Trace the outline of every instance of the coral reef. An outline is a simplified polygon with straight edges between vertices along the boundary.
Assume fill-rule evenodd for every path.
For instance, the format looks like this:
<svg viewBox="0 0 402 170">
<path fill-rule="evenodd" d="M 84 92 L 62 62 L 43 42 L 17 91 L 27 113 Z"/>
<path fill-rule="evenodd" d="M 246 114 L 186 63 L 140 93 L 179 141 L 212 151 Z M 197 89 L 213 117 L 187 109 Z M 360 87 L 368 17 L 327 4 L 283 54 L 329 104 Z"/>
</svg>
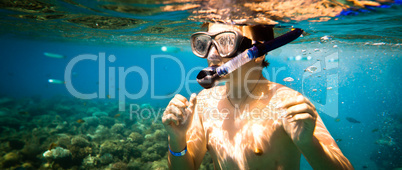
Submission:
<svg viewBox="0 0 402 170">
<path fill-rule="evenodd" d="M 127 141 L 129 141 L 133 142 L 137 144 L 142 144 L 144 140 L 144 138 L 140 133 L 136 132 L 132 132 L 127 139 Z"/>
<path fill-rule="evenodd" d="M 100 158 L 95 157 L 93 156 L 89 155 L 83 159 L 82 166 L 86 167 L 87 168 L 93 169 L 97 167 L 98 167 L 98 166 L 100 163 Z"/>
<path fill-rule="evenodd" d="M 53 165 L 55 165 L 54 168 L 59 168 L 57 167 L 65 168 L 69 168 L 72 162 L 72 153 L 68 150 L 60 147 L 56 147 L 56 148 L 48 150 L 47 151 L 43 153 L 43 157 L 49 162 L 42 166 L 48 168 L 53 168 Z"/>
<path fill-rule="evenodd" d="M 20 159 L 20 156 L 15 152 L 10 152 L 6 154 L 2 157 L 2 164 L 4 168 L 6 168 L 10 167 L 14 164 L 18 163 Z"/>
<path fill-rule="evenodd" d="M 71 152 L 69 150 L 61 148 L 62 147 L 56 147 L 55 149 L 47 150 L 47 151 L 43 153 L 43 157 L 47 159 L 52 160 L 60 159 L 71 156 Z"/>
<path fill-rule="evenodd" d="M 41 99 L 37 97 L 19 99 L 5 98 L 0 98 L 0 169 L 116 169 L 168 169 L 167 157 L 168 149 L 167 133 L 162 125 L 160 117 L 138 118 L 134 116 L 130 117 L 129 113 L 119 113 L 117 103 L 102 101 L 86 101 L 60 96 L 49 99 Z M 210 158 L 207 154 L 200 169 L 209 169 L 213 166 Z M 139 109 L 160 110 L 149 104 L 143 104 Z"/>
<path fill-rule="evenodd" d="M 379 169 L 401 169 L 402 167 L 402 126 L 402 114 L 400 113 L 394 114 L 384 113 L 382 114 L 386 115 L 379 118 L 380 121 L 379 126 L 374 132 L 378 131 L 379 138 L 374 142 L 378 145 L 378 149 L 374 152 L 372 154 L 370 158 L 376 163 Z"/>
<path fill-rule="evenodd" d="M 94 117 L 96 117 L 100 118 L 105 116 L 106 117 L 109 115 L 105 112 L 103 112 L 97 111 L 99 112 L 95 112 L 91 115 Z"/>
</svg>

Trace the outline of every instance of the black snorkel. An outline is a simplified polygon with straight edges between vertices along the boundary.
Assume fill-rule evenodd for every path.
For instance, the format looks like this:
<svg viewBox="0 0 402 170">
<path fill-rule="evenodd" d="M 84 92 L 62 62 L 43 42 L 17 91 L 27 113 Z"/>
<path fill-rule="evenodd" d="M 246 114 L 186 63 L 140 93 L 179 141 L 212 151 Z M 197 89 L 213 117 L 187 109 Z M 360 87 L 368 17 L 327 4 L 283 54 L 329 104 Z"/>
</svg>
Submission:
<svg viewBox="0 0 402 170">
<path fill-rule="evenodd" d="M 268 52 L 280 47 L 286 44 L 291 42 L 299 37 L 303 33 L 303 29 L 295 28 L 293 30 L 272 40 L 259 44 L 253 46 L 235 57 L 221 66 L 217 67 L 208 67 L 199 72 L 197 76 L 197 81 L 203 88 L 208 89 L 216 85 L 216 84 L 220 78 L 230 73 L 255 58 L 262 56 Z"/>
</svg>

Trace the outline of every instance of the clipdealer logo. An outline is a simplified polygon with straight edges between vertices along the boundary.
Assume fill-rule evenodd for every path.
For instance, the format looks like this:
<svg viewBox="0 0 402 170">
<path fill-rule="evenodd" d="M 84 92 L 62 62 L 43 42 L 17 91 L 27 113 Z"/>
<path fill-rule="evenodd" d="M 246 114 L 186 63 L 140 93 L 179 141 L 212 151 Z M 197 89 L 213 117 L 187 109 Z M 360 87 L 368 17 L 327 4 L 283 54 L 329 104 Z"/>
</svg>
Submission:
<svg viewBox="0 0 402 170">
<path fill-rule="evenodd" d="M 93 99 L 97 98 L 101 99 L 105 99 L 106 97 L 114 99 L 118 99 L 119 105 L 119 111 L 126 111 L 126 99 L 139 99 L 144 97 L 149 89 L 151 99 L 170 99 L 184 88 L 185 88 L 188 94 L 191 94 L 190 84 L 198 84 L 196 80 L 190 79 L 190 75 L 194 72 L 202 70 L 202 67 L 196 67 L 186 72 L 183 63 L 176 57 L 168 55 L 151 55 L 150 61 L 151 67 L 150 75 L 142 68 L 138 66 L 122 67 L 116 67 L 114 66 L 106 67 L 106 62 L 113 63 L 117 60 L 116 56 L 112 54 L 108 56 L 106 61 L 106 54 L 101 51 L 98 55 L 92 54 L 85 54 L 79 55 L 71 59 L 67 65 L 65 70 L 64 79 L 66 87 L 69 93 L 75 97 L 81 99 Z M 175 90 L 175 91 L 167 95 L 156 95 L 155 92 L 156 85 L 155 84 L 155 65 L 159 60 L 171 60 L 175 62 L 180 70 L 180 85 Z M 85 60 L 93 61 L 98 63 L 98 75 L 93 75 L 98 77 L 98 87 L 97 91 L 90 93 L 83 93 L 77 90 L 73 81 L 72 76 L 73 70 L 75 65 Z M 140 76 L 139 81 L 141 85 L 140 91 L 135 94 L 128 92 L 126 88 L 126 77 L 130 74 L 136 74 Z M 118 93 L 115 92 L 116 83 L 118 83 Z M 106 83 L 106 78 L 108 78 L 108 83 Z"/>
<path fill-rule="evenodd" d="M 338 73 L 339 61 L 339 52 L 337 51 L 325 57 L 324 56 L 324 61 L 318 61 L 308 67 L 313 67 L 317 70 L 313 72 L 306 71 L 303 75 L 302 80 L 302 93 L 305 97 L 308 92 L 307 88 L 305 85 L 305 81 L 313 77 L 319 75 L 317 74 L 323 75 L 325 86 L 326 87 L 319 91 L 326 94 L 323 100 L 310 100 L 315 105 L 316 109 L 334 118 L 338 117 L 339 103 L 339 77 Z"/>
<path fill-rule="evenodd" d="M 196 67 L 186 72 L 183 64 L 178 58 L 168 55 L 151 55 L 151 66 L 150 77 L 144 69 L 138 66 L 132 66 L 127 68 L 123 67 L 106 67 L 106 62 L 113 63 L 117 60 L 116 56 L 112 54 L 108 56 L 106 61 L 106 54 L 101 51 L 98 55 L 92 54 L 87 54 L 79 55 L 71 59 L 66 67 L 64 77 L 66 87 L 70 94 L 77 98 L 84 99 L 93 99 L 97 98 L 102 99 L 108 97 L 113 99 L 117 98 L 119 103 L 119 111 L 126 111 L 126 99 L 139 99 L 145 96 L 148 90 L 150 90 L 151 99 L 170 99 L 184 88 L 186 89 L 187 94 L 191 94 L 190 84 L 198 84 L 195 79 L 190 79 L 190 75 L 203 69 L 203 67 Z M 326 82 L 326 96 L 324 101 L 316 100 L 309 100 L 315 105 L 317 109 L 334 118 L 338 116 L 338 108 L 339 104 L 338 99 L 338 73 L 333 71 L 338 69 L 338 51 L 325 57 L 325 61 L 318 61 L 311 65 L 317 68 L 317 70 L 313 72 L 304 72 L 302 79 L 302 94 L 306 96 L 309 90 L 306 90 L 305 81 L 319 73 L 330 71 L 333 74 L 325 74 Z M 179 87 L 172 94 L 160 96 L 155 95 L 155 64 L 158 59 L 168 59 L 174 61 L 180 70 L 180 75 L 181 79 Z M 98 80 L 99 80 L 97 92 L 89 93 L 84 93 L 80 92 L 74 87 L 74 83 L 72 80 L 72 73 L 75 65 L 84 60 L 88 60 L 98 62 Z M 128 92 L 126 88 L 126 77 L 130 74 L 138 74 L 141 78 L 141 88 L 139 92 L 135 94 Z M 265 75 L 268 75 L 267 79 L 275 82 L 279 72 L 286 70 L 285 66 L 276 70 L 272 67 L 272 79 L 266 69 L 263 70 Z M 147 112 L 141 112 L 141 107 L 129 105 L 130 114 L 135 113 L 149 113 Z M 117 81 L 118 83 L 118 94 L 116 94 L 115 87 Z M 157 110 L 157 115 L 160 115 L 161 110 Z M 108 84 L 106 84 L 106 78 L 108 78 Z M 106 89 L 108 92 L 106 97 Z M 148 117 L 143 114 L 143 117 Z M 137 108 L 132 111 L 133 108 Z"/>
</svg>

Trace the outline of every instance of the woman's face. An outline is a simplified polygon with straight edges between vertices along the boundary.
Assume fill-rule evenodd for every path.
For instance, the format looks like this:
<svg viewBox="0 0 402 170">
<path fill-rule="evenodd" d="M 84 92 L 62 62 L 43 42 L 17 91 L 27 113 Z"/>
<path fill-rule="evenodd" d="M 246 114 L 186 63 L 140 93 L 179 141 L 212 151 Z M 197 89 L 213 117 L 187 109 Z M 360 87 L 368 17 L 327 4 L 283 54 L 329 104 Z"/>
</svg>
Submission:
<svg viewBox="0 0 402 170">
<path fill-rule="evenodd" d="M 212 45 L 210 48 L 207 56 L 208 66 L 219 66 L 229 61 L 232 58 L 224 58 L 220 56 L 217 50 L 215 45 Z M 238 28 L 234 26 L 222 24 L 210 24 L 208 30 L 208 32 L 212 33 L 216 33 L 224 31 L 232 30 L 240 32 L 242 31 Z"/>
<path fill-rule="evenodd" d="M 210 24 L 208 30 L 208 32 L 212 33 L 212 34 L 221 32 L 226 31 L 230 31 L 230 30 L 239 32 L 243 34 L 243 36 L 247 37 L 247 38 L 251 39 L 251 33 L 252 33 L 249 29 L 248 31 L 243 27 L 230 25 L 220 24 Z M 220 66 L 227 62 L 231 60 L 233 58 L 224 58 L 220 56 L 217 50 L 215 45 L 212 45 L 209 50 L 207 56 L 208 66 Z M 252 70 L 256 67 L 260 68 L 265 57 L 262 56 L 260 60 L 254 60 L 254 62 L 249 62 L 242 66 L 238 69 L 231 73 L 235 77 L 241 77 L 245 76 L 244 74 L 248 72 L 246 71 Z"/>
</svg>

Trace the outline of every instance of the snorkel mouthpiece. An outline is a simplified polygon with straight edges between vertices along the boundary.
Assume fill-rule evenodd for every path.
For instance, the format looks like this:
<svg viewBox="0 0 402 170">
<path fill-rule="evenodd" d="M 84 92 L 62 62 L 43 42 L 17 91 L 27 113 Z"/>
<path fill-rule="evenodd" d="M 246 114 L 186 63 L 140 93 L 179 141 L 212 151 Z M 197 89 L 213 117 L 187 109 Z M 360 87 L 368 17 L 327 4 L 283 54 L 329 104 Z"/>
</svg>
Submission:
<svg viewBox="0 0 402 170">
<path fill-rule="evenodd" d="M 218 73 L 217 75 L 217 66 L 211 66 L 213 67 L 208 67 L 200 71 L 198 75 L 197 76 L 197 81 L 203 88 L 208 89 L 214 86 L 217 81 L 220 77 Z"/>
<path fill-rule="evenodd" d="M 298 28 L 296 28 L 291 31 L 274 39 L 264 43 L 256 45 L 243 52 L 221 66 L 217 67 L 216 66 L 204 68 L 197 76 L 197 81 L 203 88 L 208 89 L 214 87 L 220 78 L 232 72 L 253 59 L 262 56 L 268 52 L 280 47 L 298 38 L 304 31 Z"/>
</svg>

